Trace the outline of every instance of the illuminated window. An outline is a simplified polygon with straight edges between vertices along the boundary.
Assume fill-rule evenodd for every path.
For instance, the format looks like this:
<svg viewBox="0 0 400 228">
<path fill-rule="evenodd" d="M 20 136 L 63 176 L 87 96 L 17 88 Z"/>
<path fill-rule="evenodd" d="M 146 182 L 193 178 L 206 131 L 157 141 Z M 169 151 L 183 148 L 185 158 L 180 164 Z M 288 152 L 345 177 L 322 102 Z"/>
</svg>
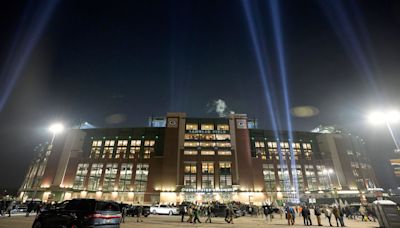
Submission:
<svg viewBox="0 0 400 228">
<path fill-rule="evenodd" d="M 114 149 L 115 140 L 106 140 L 104 144 L 104 148 L 102 158 L 112 158 Z"/>
<path fill-rule="evenodd" d="M 263 172 L 264 180 L 266 191 L 275 191 L 276 186 L 275 177 L 275 169 L 273 165 L 274 164 L 263 164 Z"/>
<path fill-rule="evenodd" d="M 131 144 L 130 149 L 129 158 L 132 159 L 134 158 L 135 154 L 139 154 L 140 150 L 141 142 L 141 140 L 131 140 Z"/>
<path fill-rule="evenodd" d="M 131 164 L 123 163 L 121 166 L 120 172 L 119 183 L 119 190 L 123 191 L 127 191 L 130 190 L 131 181 L 132 177 L 132 173 L 133 165 Z"/>
<path fill-rule="evenodd" d="M 212 124 L 201 124 L 201 130 L 214 130 L 214 125 Z"/>
<path fill-rule="evenodd" d="M 230 140 L 230 135 L 228 134 L 217 134 L 216 136 L 216 140 Z"/>
<path fill-rule="evenodd" d="M 106 166 L 103 185 L 103 190 L 106 191 L 113 191 L 114 189 L 114 184 L 116 180 L 116 176 L 118 171 L 118 165 L 117 163 L 113 163 L 111 164 L 107 164 Z"/>
<path fill-rule="evenodd" d="M 78 167 L 76 173 L 74 184 L 73 188 L 76 189 L 83 189 L 84 187 L 84 182 L 86 177 L 88 173 L 88 170 L 89 164 L 85 163 L 86 164 L 78 164 Z"/>
<path fill-rule="evenodd" d="M 313 190 L 317 190 L 317 181 L 313 165 L 304 165 L 306 177 L 308 185 L 308 190 L 313 191 Z"/>
<path fill-rule="evenodd" d="M 216 138 L 217 137 L 213 134 L 200 134 L 199 136 L 200 140 L 215 140 Z"/>
<path fill-rule="evenodd" d="M 227 124 L 218 124 L 217 126 L 217 130 L 221 130 L 228 131 L 229 129 L 229 125 Z"/>
<path fill-rule="evenodd" d="M 301 166 L 302 165 L 296 165 L 296 173 L 298 185 L 298 189 L 299 191 L 303 191 L 304 189 L 304 180 L 302 171 Z M 293 169 L 292 172 L 294 171 Z M 293 173 L 292 174 L 293 176 Z"/>
<path fill-rule="evenodd" d="M 185 140 L 198 140 L 200 138 L 199 134 L 185 134 Z"/>
<path fill-rule="evenodd" d="M 281 166 L 279 163 L 277 166 L 278 171 L 279 183 L 279 184 L 281 188 L 285 189 L 285 183 L 291 184 L 290 183 L 289 172 L 286 165 Z"/>
<path fill-rule="evenodd" d="M 126 157 L 126 153 L 128 144 L 128 140 L 118 140 L 117 145 L 116 153 L 115 154 L 115 158 L 124 158 Z"/>
<path fill-rule="evenodd" d="M 231 163 L 229 162 L 220 162 L 219 165 L 220 183 L 220 188 L 228 188 L 232 187 L 231 167 Z"/>
<path fill-rule="evenodd" d="M 145 192 L 147 187 L 148 176 L 149 172 L 149 166 L 148 164 L 138 163 L 136 167 L 135 183 L 135 187 L 134 191 L 137 192 Z"/>
<path fill-rule="evenodd" d="M 312 156 L 312 151 L 311 144 L 309 143 L 303 143 L 302 146 L 303 146 L 304 156 L 306 160 L 311 160 Z"/>
<path fill-rule="evenodd" d="M 200 142 L 200 146 L 203 147 L 215 147 L 216 143 L 212 142 Z"/>
<path fill-rule="evenodd" d="M 100 157 L 102 142 L 101 140 L 96 140 L 92 142 L 92 145 L 90 157 L 93 158 L 100 158 Z"/>
<path fill-rule="evenodd" d="M 198 147 L 199 146 L 199 142 L 184 142 L 184 147 Z"/>
<path fill-rule="evenodd" d="M 196 124 L 188 124 L 190 123 L 186 124 L 186 130 L 198 130 L 198 125 Z"/>
<path fill-rule="evenodd" d="M 329 169 L 322 165 L 316 165 L 317 173 L 319 181 L 321 191 L 322 190 L 330 189 L 330 184 L 328 175 L 331 175 L 328 173 L 324 173 L 324 170 L 329 170 Z"/>
<path fill-rule="evenodd" d="M 209 150 L 202 150 L 201 153 L 201 155 L 215 155 L 215 151 Z"/>
<path fill-rule="evenodd" d="M 216 145 L 217 147 L 226 148 L 230 148 L 231 147 L 231 143 L 229 142 L 217 142 Z"/>
<path fill-rule="evenodd" d="M 202 165 L 202 173 L 205 174 L 213 174 L 214 172 L 214 166 L 213 162 L 203 162 Z"/>
<path fill-rule="evenodd" d="M 227 156 L 232 155 L 231 151 L 227 150 L 222 150 L 224 151 L 218 151 L 218 155 L 220 155 Z"/>
<path fill-rule="evenodd" d="M 184 164 L 184 186 L 188 188 L 196 188 L 196 176 L 197 172 L 196 163 L 194 162 L 189 162 Z"/>
<path fill-rule="evenodd" d="M 155 140 L 145 140 L 144 145 L 146 147 L 154 147 L 155 145 Z"/>
<path fill-rule="evenodd" d="M 99 189 L 100 179 L 103 169 L 103 164 L 101 163 L 93 163 L 90 172 L 88 187 L 88 190 L 91 191 L 96 191 Z"/>
<path fill-rule="evenodd" d="M 151 156 L 151 154 L 154 154 L 154 148 L 150 147 L 145 147 L 144 150 L 143 158 L 145 159 L 149 159 Z"/>
<path fill-rule="evenodd" d="M 197 155 L 198 153 L 198 151 L 196 150 L 184 150 L 184 155 Z"/>
<path fill-rule="evenodd" d="M 255 143 L 255 147 L 258 148 L 264 148 L 265 146 L 264 142 L 260 141 L 256 141 Z"/>
</svg>

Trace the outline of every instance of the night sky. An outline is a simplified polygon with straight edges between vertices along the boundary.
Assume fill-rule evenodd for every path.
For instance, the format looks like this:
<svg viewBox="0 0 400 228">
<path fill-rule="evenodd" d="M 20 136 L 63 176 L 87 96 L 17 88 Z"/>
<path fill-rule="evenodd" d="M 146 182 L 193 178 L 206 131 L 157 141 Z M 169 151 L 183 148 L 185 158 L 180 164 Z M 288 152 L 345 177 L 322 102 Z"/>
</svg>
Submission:
<svg viewBox="0 0 400 228">
<path fill-rule="evenodd" d="M 269 1 L 210 0 L 154 1 L 74 1 L 70 0 L 26 1 L 2 1 L 0 10 L 0 188 L 18 188 L 22 182 L 29 164 L 34 156 L 33 147 L 40 142 L 49 141 L 51 135 L 46 129 L 53 121 L 61 121 L 70 127 L 82 120 L 99 127 L 146 126 L 148 116 L 163 116 L 168 112 L 185 112 L 194 117 L 217 117 L 215 112 L 209 113 L 210 104 L 217 99 L 223 99 L 230 110 L 258 118 L 260 127 L 268 129 L 272 127 L 254 43 L 249 28 L 249 17 L 253 23 L 257 35 L 256 39 L 266 69 L 270 92 L 275 105 L 273 109 L 283 129 L 287 129 L 277 46 Z M 366 139 L 370 157 L 382 186 L 386 188 L 398 186 L 388 162 L 395 147 L 386 127 L 370 126 L 366 121 L 367 112 L 374 109 L 400 108 L 400 1 L 371 1 L 307 0 L 297 1 L 278 1 L 281 32 L 290 106 L 312 106 L 318 108 L 319 114 L 309 118 L 292 117 L 294 130 L 309 130 L 320 124 L 337 124 Z M 251 16 L 246 18 L 245 4 L 251 9 Z M 400 124 L 393 127 L 400 137 Z"/>
</svg>

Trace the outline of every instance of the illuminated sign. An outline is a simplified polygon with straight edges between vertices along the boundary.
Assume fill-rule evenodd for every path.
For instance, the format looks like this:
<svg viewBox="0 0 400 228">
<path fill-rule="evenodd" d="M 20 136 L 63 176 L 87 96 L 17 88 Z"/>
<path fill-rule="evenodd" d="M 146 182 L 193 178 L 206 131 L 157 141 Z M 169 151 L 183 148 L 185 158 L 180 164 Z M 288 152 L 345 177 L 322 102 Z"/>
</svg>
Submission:
<svg viewBox="0 0 400 228">
<path fill-rule="evenodd" d="M 186 132 L 194 134 L 225 134 L 229 133 L 229 131 L 223 130 L 189 130 Z"/>
<path fill-rule="evenodd" d="M 186 188 L 182 188 L 181 192 L 197 192 L 195 193 L 200 192 L 233 192 L 236 191 L 232 188 L 218 189 L 207 188 L 203 189 Z"/>
</svg>

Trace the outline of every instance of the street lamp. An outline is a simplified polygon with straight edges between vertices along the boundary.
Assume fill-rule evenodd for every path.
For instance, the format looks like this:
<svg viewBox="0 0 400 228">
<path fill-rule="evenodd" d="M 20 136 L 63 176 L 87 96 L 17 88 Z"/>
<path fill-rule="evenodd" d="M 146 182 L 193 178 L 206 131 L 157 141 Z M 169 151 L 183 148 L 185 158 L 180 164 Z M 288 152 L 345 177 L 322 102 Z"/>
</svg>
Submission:
<svg viewBox="0 0 400 228">
<path fill-rule="evenodd" d="M 368 117 L 369 122 L 375 125 L 383 124 L 387 124 L 386 125 L 390 133 L 396 147 L 396 151 L 400 151 L 400 149 L 396 139 L 392 130 L 391 124 L 395 124 L 400 122 L 400 112 L 399 112 L 395 110 L 391 110 L 386 112 L 376 111 L 369 114 Z"/>
</svg>

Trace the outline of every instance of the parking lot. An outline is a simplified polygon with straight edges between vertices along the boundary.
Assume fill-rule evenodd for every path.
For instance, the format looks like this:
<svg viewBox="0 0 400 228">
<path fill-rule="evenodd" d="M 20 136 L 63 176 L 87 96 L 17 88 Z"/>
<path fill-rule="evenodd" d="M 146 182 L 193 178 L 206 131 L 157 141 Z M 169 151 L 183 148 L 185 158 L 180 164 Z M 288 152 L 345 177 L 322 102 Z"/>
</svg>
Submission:
<svg viewBox="0 0 400 228">
<path fill-rule="evenodd" d="M 149 217 L 145 218 L 143 223 L 140 223 L 140 227 L 188 227 L 189 225 L 193 227 L 244 227 L 253 228 L 257 226 L 268 227 L 288 227 L 285 219 L 275 218 L 272 222 L 268 221 L 267 223 L 264 218 L 258 217 L 252 217 L 248 216 L 235 219 L 233 224 L 228 224 L 221 218 L 213 218 L 213 223 L 189 224 L 185 222 L 181 224 L 179 216 L 150 215 Z M 10 217 L 0 217 L 0 228 L 11 228 L 9 227 L 18 228 L 22 228 L 31 227 L 35 216 L 25 217 L 22 215 Z M 365 222 L 349 220 L 345 220 L 346 226 L 349 227 L 361 227 L 365 228 L 372 227 L 379 227 L 378 223 L 370 222 Z M 135 218 L 127 217 L 125 223 L 121 224 L 121 228 L 139 227 Z M 295 226 L 290 227 L 304 227 L 302 217 L 297 217 Z M 322 215 L 322 224 L 329 227 L 327 220 Z M 314 216 L 313 218 L 313 225 L 317 224 Z M 201 222 L 205 220 L 205 218 L 200 218 Z"/>
</svg>

